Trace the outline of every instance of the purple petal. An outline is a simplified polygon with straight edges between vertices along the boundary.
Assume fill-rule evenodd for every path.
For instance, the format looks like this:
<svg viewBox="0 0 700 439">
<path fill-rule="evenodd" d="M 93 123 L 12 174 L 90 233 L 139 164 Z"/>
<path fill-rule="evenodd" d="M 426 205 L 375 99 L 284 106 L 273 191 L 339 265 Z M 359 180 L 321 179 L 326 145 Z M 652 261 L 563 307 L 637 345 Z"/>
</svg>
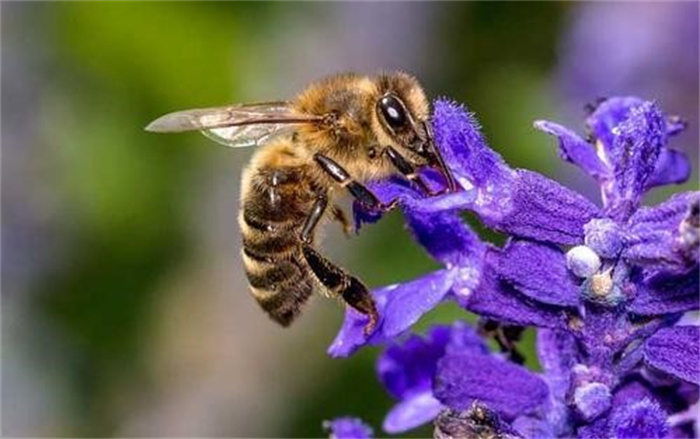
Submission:
<svg viewBox="0 0 700 439">
<path fill-rule="evenodd" d="M 687 273 L 679 274 L 661 272 L 647 279 L 637 282 L 637 291 L 633 301 L 627 306 L 630 312 L 641 315 L 657 315 L 677 313 L 700 309 L 700 299 L 697 294 L 700 289 L 699 272 L 697 268 Z"/>
<path fill-rule="evenodd" d="M 331 439 L 368 439 L 373 437 L 373 429 L 358 418 L 348 417 L 343 417 L 324 422 L 324 427 L 329 431 Z"/>
<path fill-rule="evenodd" d="M 509 178 L 510 170 L 501 157 L 487 145 L 479 130 L 478 124 L 474 118 L 463 106 L 444 98 L 434 101 L 434 110 L 432 122 L 436 143 L 448 166 L 456 179 L 464 189 L 469 189 L 473 186 L 481 188 L 492 185 L 496 185 Z"/>
<path fill-rule="evenodd" d="M 627 119 L 632 108 L 638 107 L 644 103 L 642 99 L 635 97 L 614 97 L 601 102 L 596 109 L 587 119 L 587 125 L 596 139 L 600 140 L 607 153 L 606 155 L 610 155 L 613 148 L 615 137 L 613 130 L 621 123 Z"/>
<path fill-rule="evenodd" d="M 586 120 L 587 125 L 596 139 L 600 140 L 608 156 L 613 146 L 615 135 L 613 131 L 617 126 L 628 118 L 632 109 L 643 105 L 645 101 L 637 97 L 614 97 L 605 100 L 599 104 L 595 110 Z M 668 136 L 673 136 L 683 131 L 688 125 L 680 118 L 671 116 L 665 119 L 665 131 Z"/>
<path fill-rule="evenodd" d="M 659 109 L 652 102 L 646 102 L 631 109 L 627 118 L 613 129 L 614 139 L 613 148 L 608 158 L 613 166 L 614 172 L 614 178 L 610 185 L 603 185 L 604 197 L 609 213 L 614 219 L 625 220 L 638 206 L 649 179 L 656 167 L 659 155 L 667 140 L 665 118 Z"/>
<path fill-rule="evenodd" d="M 415 280 L 378 289 L 372 292 L 380 318 L 375 331 L 368 337 L 364 332 L 364 328 L 367 322 L 367 317 L 348 307 L 345 314 L 345 319 L 341 328 L 328 350 L 329 355 L 333 357 L 347 357 L 366 344 L 379 344 L 399 335 L 411 327 L 424 314 L 439 304 L 449 291 L 458 272 L 457 270 L 438 270 Z"/>
<path fill-rule="evenodd" d="M 690 177 L 691 171 L 691 165 L 686 155 L 680 151 L 664 148 L 659 155 L 655 169 L 646 184 L 647 188 L 671 184 L 679 184 L 683 183 Z"/>
<path fill-rule="evenodd" d="M 468 354 L 449 355 L 439 361 L 434 386 L 434 394 L 443 403 L 454 409 L 465 409 L 478 400 L 496 411 L 508 421 L 537 409 L 546 399 L 548 395 L 547 386 L 543 380 L 523 367 L 490 355 Z"/>
<path fill-rule="evenodd" d="M 583 439 L 600 439 L 609 437 L 608 432 L 608 417 L 600 417 L 591 423 L 582 425 L 577 429 L 577 433 L 576 437 Z"/>
<path fill-rule="evenodd" d="M 668 416 L 655 400 L 648 398 L 643 399 L 615 409 L 610 417 L 608 424 L 610 437 L 622 439 L 628 439 L 647 438 L 649 439 L 665 437 L 669 428 L 667 420 Z"/>
<path fill-rule="evenodd" d="M 483 246 L 479 238 L 462 220 L 456 210 L 462 207 L 466 200 L 470 200 L 474 197 L 464 191 L 444 196 L 429 197 L 410 187 L 407 180 L 393 178 L 389 180 L 374 182 L 369 185 L 373 192 L 385 203 L 398 200 L 403 210 L 406 221 L 416 240 L 438 261 L 446 265 L 463 265 L 478 259 L 483 251 Z M 376 222 L 382 215 L 369 209 L 359 203 L 355 203 L 353 209 L 357 231 L 362 223 Z M 428 182 L 435 180 L 435 174 L 428 171 L 422 174 Z"/>
<path fill-rule="evenodd" d="M 680 379 L 700 385 L 700 364 L 698 360 L 700 356 L 700 328 L 693 326 L 676 326 L 662 329 L 648 339 L 645 345 L 644 352 L 647 363 L 656 368 Z"/>
<path fill-rule="evenodd" d="M 345 317 L 342 325 L 334 340 L 327 351 L 330 356 L 336 358 L 350 356 L 361 347 L 367 344 L 378 344 L 385 340 L 382 334 L 381 327 L 383 323 L 384 311 L 388 298 L 389 293 L 400 287 L 395 285 L 371 291 L 380 317 L 377 328 L 369 337 L 365 334 L 364 329 L 368 318 L 350 307 L 346 307 Z"/>
<path fill-rule="evenodd" d="M 386 179 L 371 181 L 367 185 L 371 192 L 381 201 L 387 204 L 395 200 L 401 201 L 425 197 L 412 187 L 407 180 L 399 177 L 394 177 Z M 356 233 L 361 227 L 363 223 L 373 224 L 378 221 L 384 214 L 380 211 L 371 209 L 356 200 L 353 203 L 353 215 Z"/>
<path fill-rule="evenodd" d="M 386 433 L 393 434 L 399 434 L 427 423 L 433 420 L 444 407 L 433 395 L 431 391 L 427 391 L 422 393 L 416 394 L 402 401 L 393 407 L 385 417 L 382 428 Z"/>
<path fill-rule="evenodd" d="M 509 200 L 495 199 L 492 205 L 473 208 L 487 225 L 511 235 L 552 243 L 573 245 L 583 242 L 584 233 L 583 226 L 592 219 L 599 216 L 599 209 L 583 196 L 539 174 L 525 170 L 518 170 Z"/>
<path fill-rule="evenodd" d="M 630 225 L 627 234 L 627 247 L 623 253 L 623 257 L 631 264 L 659 268 L 663 267 L 680 272 L 685 272 L 697 266 L 700 259 L 700 192 L 685 192 L 676 194 L 666 201 L 656 206 L 640 208 L 629 220 Z"/>
<path fill-rule="evenodd" d="M 450 338 L 445 348 L 445 352 L 448 354 L 472 353 L 479 354 L 487 354 L 489 350 L 483 338 L 475 331 L 473 327 L 461 321 L 455 321 L 450 328 Z"/>
<path fill-rule="evenodd" d="M 577 362 L 577 358 L 578 350 L 576 345 L 576 341 L 570 332 L 561 330 L 552 330 L 544 328 L 540 328 L 537 332 L 537 350 L 539 362 L 544 372 L 543 378 L 548 382 L 552 396 L 558 401 L 564 401 L 570 386 L 571 376 L 571 371 Z"/>
<path fill-rule="evenodd" d="M 571 437 L 571 411 L 568 406 L 567 396 L 570 388 L 573 367 L 578 363 L 578 348 L 576 340 L 569 330 L 553 330 L 545 328 L 538 328 L 536 345 L 539 362 L 543 370 L 543 379 L 547 382 L 550 391 L 549 406 L 546 417 L 549 427 L 555 434 L 549 437 Z"/>
<path fill-rule="evenodd" d="M 544 244 L 528 241 L 511 241 L 500 254 L 497 263 L 492 265 L 498 276 L 527 296 L 539 302 L 552 305 L 567 306 L 576 306 L 580 303 L 579 289 L 567 268 L 565 255 L 557 248 Z"/>
<path fill-rule="evenodd" d="M 560 155 L 563 159 L 576 165 L 589 175 L 595 179 L 600 180 L 608 176 L 611 172 L 597 156 L 594 146 L 584 140 L 574 132 L 556 123 L 542 120 L 534 123 L 536 128 L 558 138 Z"/>
<path fill-rule="evenodd" d="M 425 214 L 409 204 L 405 207 L 404 212 L 407 223 L 416 241 L 422 245 L 434 259 L 448 266 L 463 266 L 469 264 L 476 264 L 483 254 L 484 246 L 479 238 L 461 218 L 458 213 L 446 212 Z"/>
<path fill-rule="evenodd" d="M 559 437 L 554 431 L 547 421 L 529 416 L 520 416 L 513 422 L 512 426 L 522 437 L 530 439 L 549 439 Z"/>
<path fill-rule="evenodd" d="M 389 292 L 384 312 L 381 328 L 384 337 L 388 339 L 398 336 L 408 329 L 426 313 L 440 303 L 449 291 L 454 281 L 455 272 L 451 270 L 438 270 L 415 280 L 398 285 Z"/>
<path fill-rule="evenodd" d="M 463 284 L 461 279 L 457 279 L 453 287 L 453 293 L 461 305 L 468 310 L 485 317 L 504 322 L 519 325 L 557 328 L 565 325 L 561 309 L 533 301 L 497 278 L 493 265 L 498 263 L 498 257 L 495 250 L 489 250 L 486 257 L 487 264 L 481 274 L 478 286 L 474 289 L 470 283 Z"/>
<path fill-rule="evenodd" d="M 425 338 L 412 334 L 403 344 L 393 344 L 386 348 L 377 361 L 377 373 L 380 380 L 391 395 L 400 400 L 405 398 L 412 394 L 430 391 L 438 360 L 445 354 L 446 346 L 450 339 L 451 328 L 447 326 L 433 327 Z"/>
<path fill-rule="evenodd" d="M 388 204 L 394 201 L 399 201 L 404 210 L 409 203 L 412 209 L 416 210 L 420 210 L 433 205 L 435 200 L 442 198 L 439 196 L 428 196 L 417 188 L 414 184 L 405 178 L 400 176 L 393 176 L 385 179 L 371 181 L 367 183 L 368 187 L 377 198 L 384 203 Z M 365 223 L 374 223 L 382 217 L 382 212 L 368 207 L 356 200 L 353 203 L 353 213 L 356 231 Z M 421 177 L 431 190 L 438 192 L 445 188 L 444 178 L 436 171 L 432 169 L 427 168 L 421 171 Z M 437 211 L 439 212 L 448 209 L 442 209 Z M 453 207 L 452 211 L 459 207 Z"/>
<path fill-rule="evenodd" d="M 469 353 L 484 354 L 488 353 L 488 347 L 472 327 L 458 320 L 450 326 L 444 325 L 432 327 L 424 338 L 413 334 L 404 343 L 390 345 L 379 358 L 377 364 L 377 372 L 380 380 L 392 396 L 403 401 L 394 409 L 385 422 L 385 431 L 396 432 L 406 430 L 422 424 L 432 419 L 440 409 L 440 403 L 432 399 L 432 384 L 438 360 L 448 353 Z M 419 408 L 436 410 L 431 415 L 419 413 Z"/>
</svg>

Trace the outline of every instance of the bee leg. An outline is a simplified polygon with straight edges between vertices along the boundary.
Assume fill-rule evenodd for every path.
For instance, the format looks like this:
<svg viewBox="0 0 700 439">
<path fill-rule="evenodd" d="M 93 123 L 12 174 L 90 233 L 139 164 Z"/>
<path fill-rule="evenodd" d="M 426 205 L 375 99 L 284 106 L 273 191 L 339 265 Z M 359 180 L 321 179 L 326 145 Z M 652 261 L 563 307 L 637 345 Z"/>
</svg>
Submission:
<svg viewBox="0 0 700 439">
<path fill-rule="evenodd" d="M 313 207 L 303 226 L 300 237 L 302 241 L 302 251 L 305 259 L 318 281 L 334 296 L 340 296 L 347 304 L 370 318 L 365 328 L 365 333 L 368 334 L 372 332 L 378 321 L 378 313 L 372 297 L 366 287 L 356 278 L 350 275 L 327 259 L 314 249 L 311 244 L 311 237 L 316 226 L 322 217 L 328 205 L 327 197 L 323 194 L 319 194 Z"/>
<path fill-rule="evenodd" d="M 324 214 L 328 204 L 328 200 L 325 194 L 318 194 L 315 202 L 309 215 L 306 219 L 301 231 L 300 236 L 301 241 L 306 245 L 311 244 L 311 240 L 313 236 L 313 231 Z"/>
<path fill-rule="evenodd" d="M 346 237 L 350 237 L 352 229 L 351 223 L 349 221 L 344 211 L 337 205 L 335 205 L 330 209 L 334 219 L 335 220 L 340 223 L 341 226 Z"/>
<path fill-rule="evenodd" d="M 367 187 L 356 181 L 336 162 L 324 155 L 318 153 L 314 155 L 314 159 L 324 171 L 343 187 L 347 188 L 354 198 L 366 206 L 374 210 L 388 211 L 392 209 L 397 205 L 396 201 L 387 204 L 380 201 Z"/>
<path fill-rule="evenodd" d="M 429 196 L 434 195 L 434 194 L 416 172 L 415 168 L 410 162 L 391 146 L 385 146 L 384 152 L 398 171 L 405 177 L 412 182 L 425 194 Z"/>
<path fill-rule="evenodd" d="M 303 245 L 303 253 L 306 260 L 316 277 L 325 288 L 334 295 L 341 297 L 346 304 L 369 318 L 364 330 L 366 335 L 371 334 L 375 328 L 379 319 L 379 316 L 373 299 L 367 288 L 356 278 L 350 275 L 324 257 L 309 245 Z"/>
</svg>

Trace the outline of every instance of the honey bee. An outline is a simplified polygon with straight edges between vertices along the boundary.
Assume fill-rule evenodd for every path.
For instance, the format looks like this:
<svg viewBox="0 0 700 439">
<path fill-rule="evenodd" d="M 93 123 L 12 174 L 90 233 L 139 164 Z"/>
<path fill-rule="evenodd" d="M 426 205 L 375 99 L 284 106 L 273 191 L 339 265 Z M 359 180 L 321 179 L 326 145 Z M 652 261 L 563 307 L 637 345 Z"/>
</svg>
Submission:
<svg viewBox="0 0 700 439">
<path fill-rule="evenodd" d="M 242 234 L 242 259 L 252 295 L 272 319 L 286 327 L 292 322 L 314 290 L 331 297 L 339 297 L 348 305 L 368 317 L 365 333 L 373 332 L 379 318 L 375 303 L 363 283 L 324 257 L 315 247 L 316 229 L 325 220 L 338 220 L 347 232 L 350 226 L 345 214 L 334 202 L 343 189 L 370 210 L 386 211 L 394 207 L 395 202 L 383 203 L 362 182 L 401 173 L 426 194 L 432 193 L 416 171 L 422 167 L 434 167 L 444 175 L 449 191 L 456 187 L 434 143 L 429 118 L 429 104 L 423 89 L 415 78 L 401 71 L 372 77 L 355 74 L 339 74 L 312 83 L 293 100 L 180 111 L 164 115 L 147 126 L 146 130 L 154 132 L 177 132 L 198 130 L 217 142 L 230 147 L 260 146 L 243 173 L 239 222 Z"/>
</svg>

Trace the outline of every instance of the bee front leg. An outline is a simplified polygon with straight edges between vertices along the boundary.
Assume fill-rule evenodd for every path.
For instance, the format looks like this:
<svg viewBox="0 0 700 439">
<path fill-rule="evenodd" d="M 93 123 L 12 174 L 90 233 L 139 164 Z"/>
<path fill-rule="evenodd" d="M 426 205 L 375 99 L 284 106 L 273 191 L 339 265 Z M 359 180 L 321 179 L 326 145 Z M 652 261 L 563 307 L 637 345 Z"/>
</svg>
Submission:
<svg viewBox="0 0 700 439">
<path fill-rule="evenodd" d="M 330 158 L 322 154 L 318 153 L 314 155 L 314 159 L 321 168 L 326 173 L 343 187 L 347 188 L 353 197 L 369 208 L 374 210 L 387 211 L 392 209 L 396 206 L 397 202 L 393 201 L 389 203 L 383 203 L 365 186 L 353 179 L 342 166 Z"/>
<path fill-rule="evenodd" d="M 435 195 L 417 173 L 414 167 L 410 162 L 391 146 L 386 146 L 383 151 L 387 156 L 395 167 L 402 175 L 415 184 L 427 196 Z"/>
</svg>

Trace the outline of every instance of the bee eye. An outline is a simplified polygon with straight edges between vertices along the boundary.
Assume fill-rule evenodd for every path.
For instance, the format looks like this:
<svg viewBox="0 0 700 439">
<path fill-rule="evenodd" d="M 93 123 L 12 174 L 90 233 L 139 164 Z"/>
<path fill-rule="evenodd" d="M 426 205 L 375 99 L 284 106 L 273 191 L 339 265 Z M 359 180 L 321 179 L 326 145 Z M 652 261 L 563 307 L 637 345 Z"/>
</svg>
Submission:
<svg viewBox="0 0 700 439">
<path fill-rule="evenodd" d="M 379 107 L 383 117 L 389 126 L 393 129 L 398 129 L 404 126 L 407 121 L 407 115 L 404 107 L 400 100 L 393 96 L 383 96 L 379 102 Z"/>
</svg>

